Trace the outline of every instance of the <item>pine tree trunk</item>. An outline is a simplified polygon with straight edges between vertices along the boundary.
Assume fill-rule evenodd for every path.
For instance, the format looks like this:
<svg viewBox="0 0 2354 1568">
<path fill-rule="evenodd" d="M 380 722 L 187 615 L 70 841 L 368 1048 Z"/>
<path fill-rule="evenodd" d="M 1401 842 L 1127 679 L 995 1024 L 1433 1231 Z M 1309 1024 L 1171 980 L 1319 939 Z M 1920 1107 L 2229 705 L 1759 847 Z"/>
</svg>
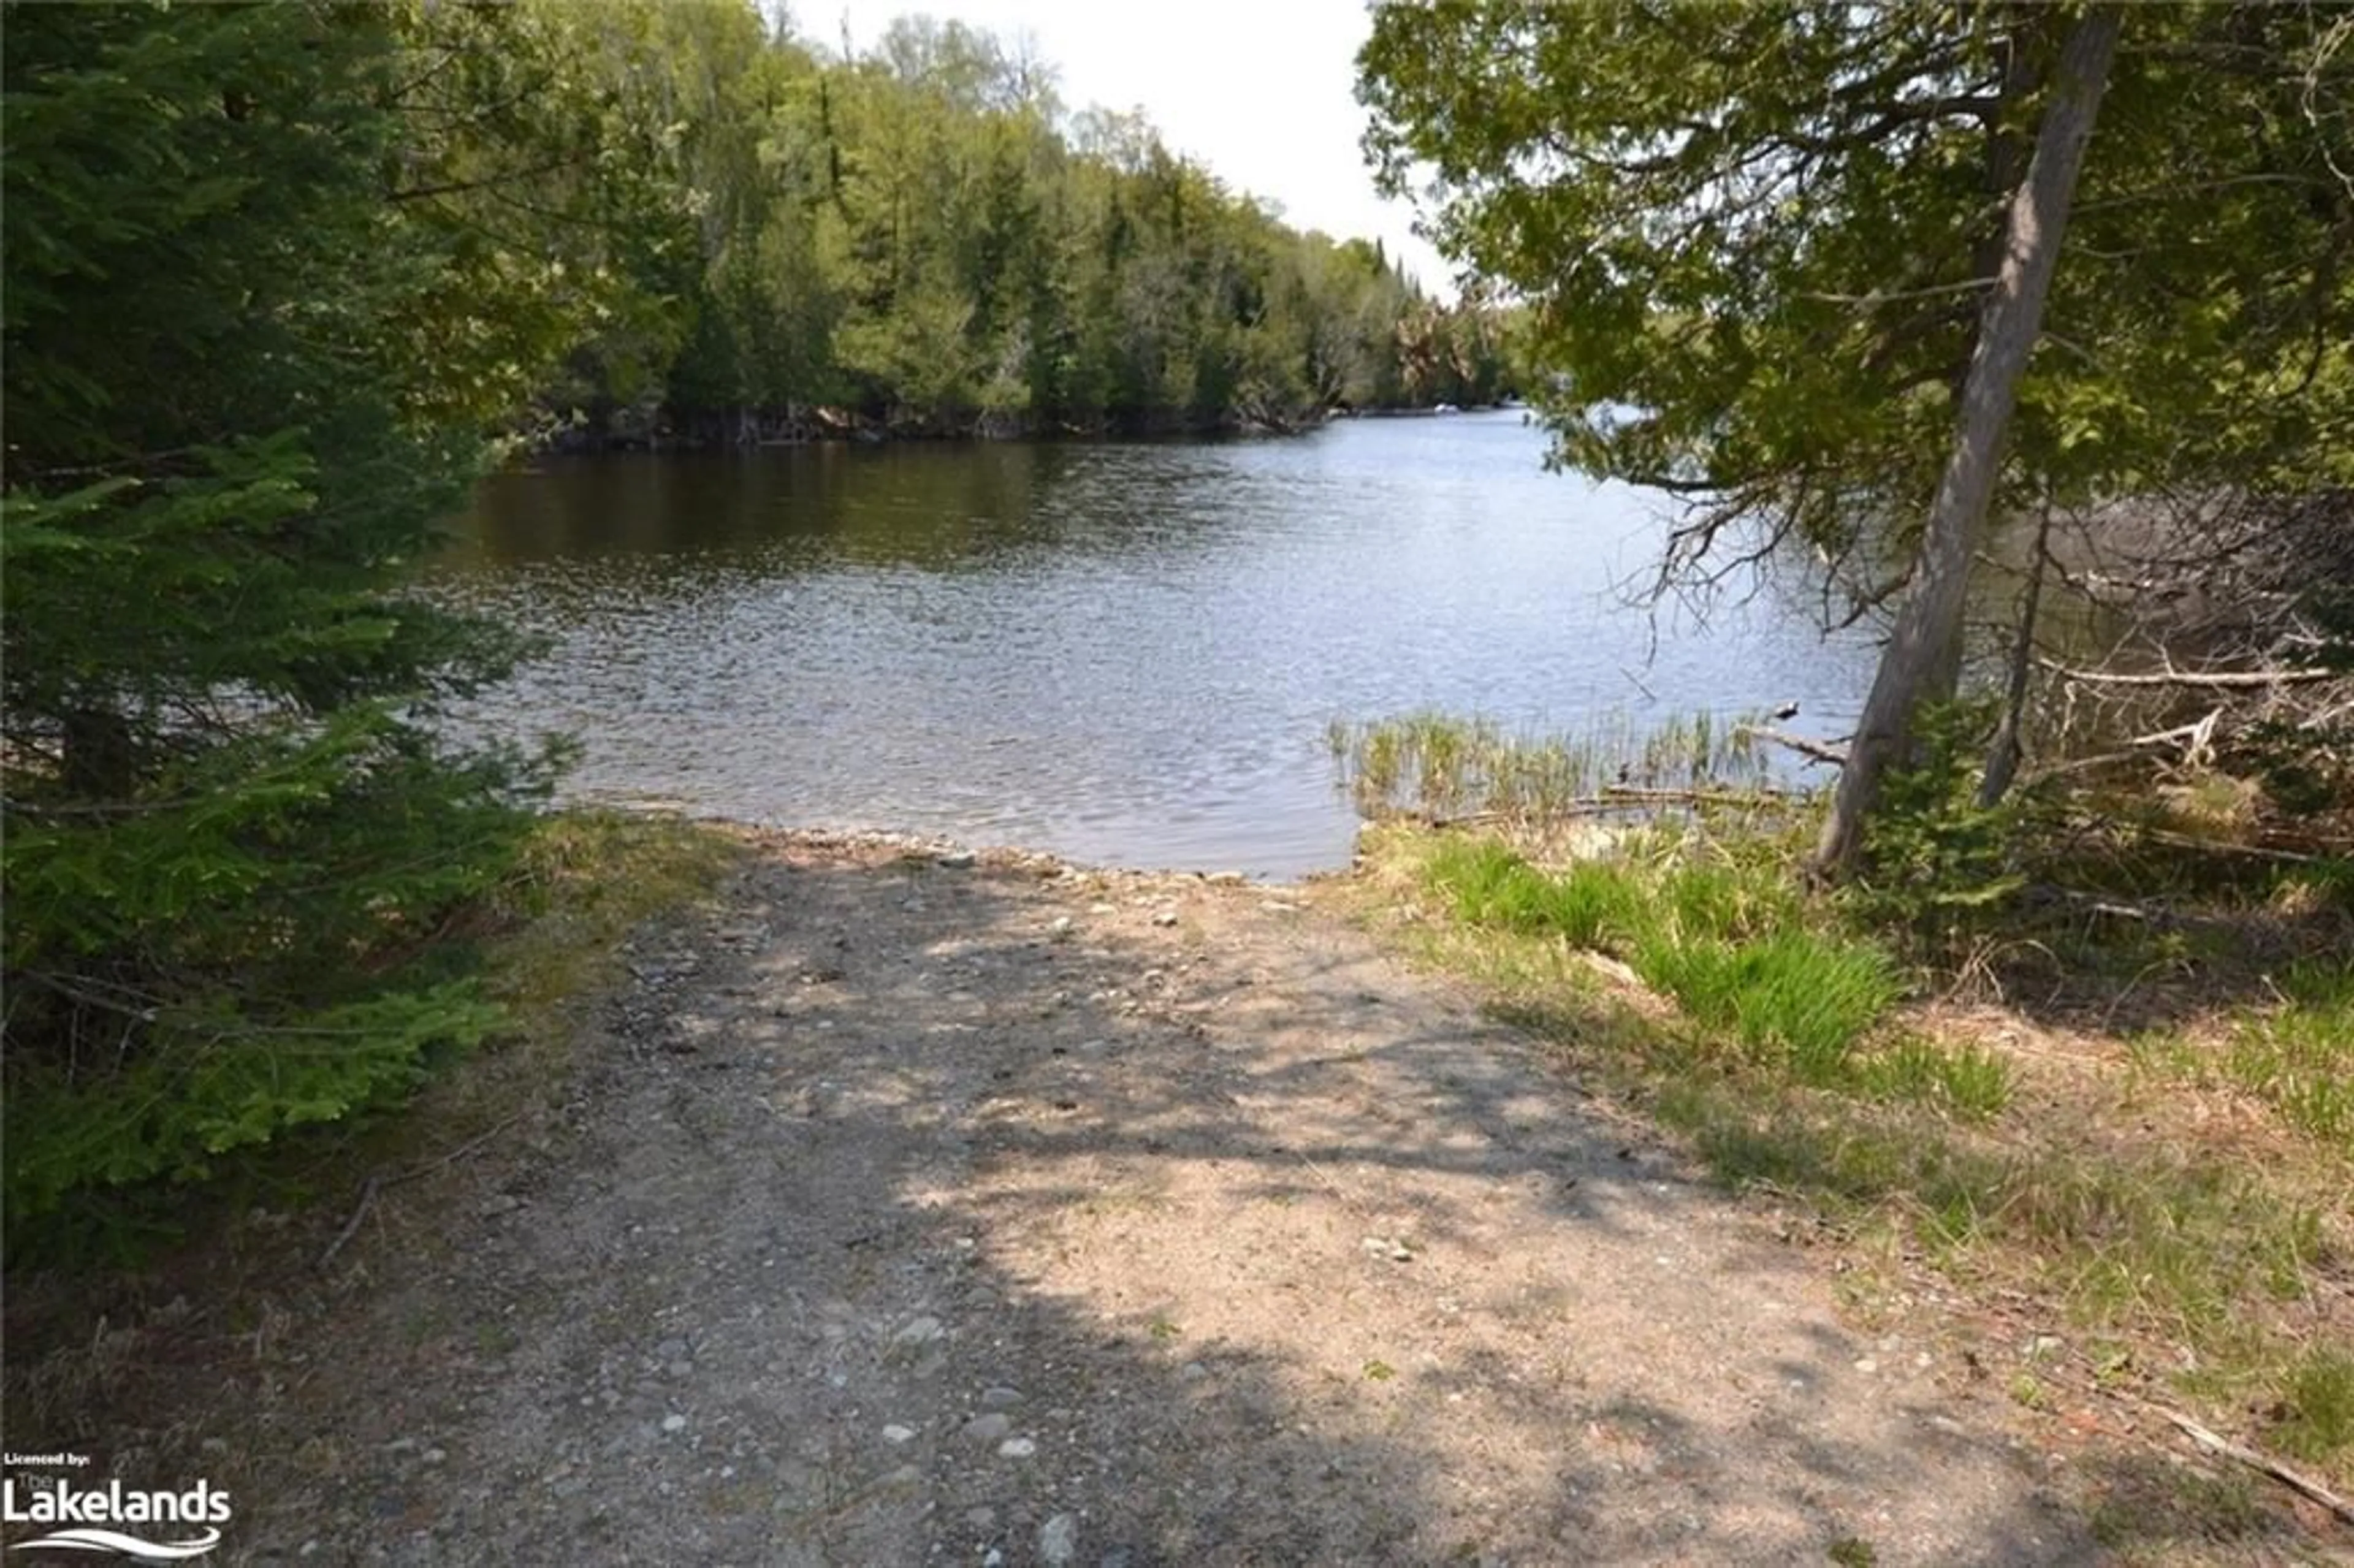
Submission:
<svg viewBox="0 0 2354 1568">
<path fill-rule="evenodd" d="M 2119 11 L 2104 5 L 2086 14 L 2073 26 L 2058 59 L 2053 99 L 2044 112 L 2030 169 L 2010 204 L 2004 252 L 1992 294 L 1984 311 L 1964 393 L 1956 440 L 1925 530 L 1914 582 L 1885 648 L 1815 854 L 1815 871 L 1834 877 L 1850 867 L 1888 767 L 1906 753 L 1914 715 L 1924 703 L 1951 694 L 1967 582 L 1999 470 L 2002 442 L 2022 375 L 2037 339 L 2086 144 L 2093 130 L 2122 24 Z"/>
</svg>

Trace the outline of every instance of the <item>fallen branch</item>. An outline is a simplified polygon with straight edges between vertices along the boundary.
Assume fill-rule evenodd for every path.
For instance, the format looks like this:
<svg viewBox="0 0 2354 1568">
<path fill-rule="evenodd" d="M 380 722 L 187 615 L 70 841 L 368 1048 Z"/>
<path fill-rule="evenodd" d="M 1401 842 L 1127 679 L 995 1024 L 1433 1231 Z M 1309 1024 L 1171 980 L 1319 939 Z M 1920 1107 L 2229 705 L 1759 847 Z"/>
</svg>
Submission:
<svg viewBox="0 0 2354 1568">
<path fill-rule="evenodd" d="M 1442 829 L 1510 820 L 1514 814 L 1498 810 L 1483 810 L 1450 816 L 1443 816 L 1433 813 L 1403 812 L 1399 815 L 1419 821 L 1424 826 L 1435 829 Z"/>
<path fill-rule="evenodd" d="M 2113 899 L 2057 885 L 2042 885 L 2034 889 L 2039 895 L 2083 906 L 2091 913 L 2122 918 L 2147 921 L 2154 917 L 2153 907 Z M 2156 917 L 2164 918 L 2170 913 L 2160 908 L 2155 911 Z"/>
<path fill-rule="evenodd" d="M 2168 729 L 2134 737 L 2125 743 L 2131 747 L 2161 747 L 2182 741 L 2185 766 L 2196 766 L 2202 761 L 2211 759 L 2216 728 L 2226 710 L 2218 706 L 2198 720 Z"/>
<path fill-rule="evenodd" d="M 1699 788 L 1659 788 L 1613 784 L 1603 789 L 1600 804 L 1632 803 L 1747 804 L 1788 799 L 1791 791 L 1764 785 L 1749 789 L 1713 789 Z"/>
<path fill-rule="evenodd" d="M 1612 785 L 1605 787 L 1600 794 L 1520 809 L 1491 809 L 1451 815 L 1401 810 L 1398 815 L 1435 830 L 1497 821 L 1541 821 L 1554 818 L 1626 813 L 1651 805 L 1755 805 L 1784 802 L 1793 799 L 1794 791 L 1765 786 L 1744 790 Z"/>
<path fill-rule="evenodd" d="M 2235 672 L 2192 672 L 2119 673 L 2073 668 L 2045 659 L 2038 659 L 2040 666 L 2065 679 L 2085 683 L 2140 686 L 2172 686 L 2251 688 L 2349 678 L 2348 672 L 2321 668 L 2300 668 L 2272 671 Z"/>
<path fill-rule="evenodd" d="M 2141 837 L 2158 843 L 2222 854 L 2236 854 L 2296 863 L 2319 863 L 2328 857 L 2300 852 L 2207 839 L 2160 829 L 2146 828 L 2139 831 Z"/>
<path fill-rule="evenodd" d="M 1848 754 L 1842 749 L 1793 735 L 1771 726 L 1744 725 L 1737 727 L 1734 734 L 1753 736 L 1797 752 L 1813 760 L 1835 766 L 1845 766 Z"/>
<path fill-rule="evenodd" d="M 2340 1498 L 2317 1482 L 2274 1458 L 2220 1436 L 2188 1416 L 2166 1407 L 2152 1405 L 2151 1409 L 2176 1426 L 2203 1448 L 2269 1476 L 2325 1508 L 2343 1522 L 2354 1524 L 2354 1504 Z"/>
<path fill-rule="evenodd" d="M 2038 782 L 2115 763 L 2126 762 L 2140 762 L 2146 759 L 2137 750 L 2099 754 L 2052 764 L 2038 768 L 2031 776 L 2033 782 Z"/>
</svg>

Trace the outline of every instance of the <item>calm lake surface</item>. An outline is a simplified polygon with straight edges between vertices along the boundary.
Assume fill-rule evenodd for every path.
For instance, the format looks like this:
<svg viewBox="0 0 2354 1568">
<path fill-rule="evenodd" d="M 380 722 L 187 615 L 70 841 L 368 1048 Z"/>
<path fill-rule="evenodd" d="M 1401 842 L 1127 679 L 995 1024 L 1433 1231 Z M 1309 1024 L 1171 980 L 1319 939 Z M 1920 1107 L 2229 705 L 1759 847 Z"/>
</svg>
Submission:
<svg viewBox="0 0 2354 1568">
<path fill-rule="evenodd" d="M 1543 471 L 1543 436 L 1512 412 L 1342 422 L 1301 438 L 1198 444 L 817 446 L 729 454 L 567 459 L 489 481 L 428 577 L 429 592 L 546 633 L 553 649 L 466 720 L 516 736 L 567 729 L 585 746 L 569 789 L 579 799 L 672 801 L 694 812 L 772 824 L 907 829 L 1119 864 L 1292 875 L 1346 864 L 1355 820 L 1336 789 L 1326 726 L 1432 707 L 1569 733 L 1705 708 L 1727 716 L 1795 700 L 1802 733 L 1838 736 L 1850 727 L 1872 669 L 1861 640 L 1823 641 L 1799 606 L 1765 595 L 1709 622 L 1626 606 L 1618 586 L 1649 567 L 1665 526 L 1660 497 Z"/>
</svg>

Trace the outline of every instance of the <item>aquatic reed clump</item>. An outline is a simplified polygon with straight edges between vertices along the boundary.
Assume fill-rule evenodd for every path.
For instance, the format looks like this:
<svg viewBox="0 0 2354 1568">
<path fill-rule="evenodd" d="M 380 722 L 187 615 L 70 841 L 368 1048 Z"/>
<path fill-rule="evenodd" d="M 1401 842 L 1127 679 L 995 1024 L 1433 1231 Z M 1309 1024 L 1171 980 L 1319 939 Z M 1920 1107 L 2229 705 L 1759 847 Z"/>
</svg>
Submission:
<svg viewBox="0 0 2354 1568">
<path fill-rule="evenodd" d="M 1701 802 L 1766 804 L 1797 798 L 1774 773 L 1756 732 L 1758 715 L 1720 715 L 1702 711 L 1642 726 L 1622 713 L 1599 716 L 1580 735 L 1537 736 L 1516 733 L 1490 719 L 1425 712 L 1366 723 L 1334 720 L 1327 734 L 1341 787 L 1364 816 L 1376 819 L 1402 815 L 1447 821 L 1475 815 L 1525 821 L 1579 815 L 1638 814 Z"/>
</svg>

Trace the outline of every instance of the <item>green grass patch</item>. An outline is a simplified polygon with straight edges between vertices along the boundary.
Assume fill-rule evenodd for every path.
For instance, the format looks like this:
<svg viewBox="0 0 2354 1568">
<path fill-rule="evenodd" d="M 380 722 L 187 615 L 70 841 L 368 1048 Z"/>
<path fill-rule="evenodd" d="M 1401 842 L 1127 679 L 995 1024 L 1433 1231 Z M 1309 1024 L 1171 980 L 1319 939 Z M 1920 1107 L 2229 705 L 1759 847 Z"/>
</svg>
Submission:
<svg viewBox="0 0 2354 1568">
<path fill-rule="evenodd" d="M 1890 957 L 1871 945 L 1787 927 L 1744 941 L 1682 939 L 1655 931 L 1638 943 L 1632 963 L 1648 983 L 1675 997 L 1685 1012 L 1700 1022 L 1729 1033 L 1753 1054 L 1783 1064 L 1802 1083 L 1828 1086 L 1848 1081 L 1850 1051 L 1902 996 L 1903 986 Z"/>
<path fill-rule="evenodd" d="M 2344 1349 L 2320 1348 L 2310 1351 L 2290 1370 L 2275 1425 L 2276 1441 L 2289 1452 L 2309 1460 L 2324 1461 L 2354 1447 L 2354 1353 Z"/>
<path fill-rule="evenodd" d="M 1965 1121 L 1982 1123 L 1995 1119 L 2010 1102 L 2013 1075 L 2008 1061 L 1997 1054 L 1971 1043 L 1951 1047 L 1917 1035 L 1906 1034 L 1856 1064 L 1856 1081 L 1866 1093 L 1877 1098 L 1940 1107 Z"/>
<path fill-rule="evenodd" d="M 638 925 L 706 895 L 744 852 L 742 843 L 717 830 L 676 819 L 581 809 L 551 815 L 535 826 L 514 869 L 486 902 L 478 917 L 493 931 L 485 958 L 489 990 L 508 1010 L 507 1040 L 534 1039 L 546 1033 L 555 1009 L 620 973 L 618 945 Z"/>
<path fill-rule="evenodd" d="M 1783 864 L 1753 857 L 1743 860 L 1731 859 L 1719 845 L 1706 844 L 1704 859 L 1688 853 L 1672 856 L 1656 881 L 1659 924 L 1681 937 L 1690 938 L 1738 938 L 1762 937 L 1786 931 L 1808 919 L 1808 912 Z"/>
<path fill-rule="evenodd" d="M 1672 998 L 1698 1022 L 1737 1041 L 1752 1056 L 1784 1066 L 1801 1082 L 1825 1086 L 1845 1082 L 1853 1048 L 1903 995 L 1903 978 L 1891 955 L 1871 943 L 1808 927 L 1795 897 L 1755 867 L 1675 858 L 1644 861 L 1628 855 L 1581 861 L 1557 871 L 1537 868 L 1494 839 L 1445 842 L 1430 855 L 1426 874 L 1463 921 L 1526 936 L 1542 935 L 1623 958 L 1650 987 Z"/>
<path fill-rule="evenodd" d="M 2127 1042 L 2136 1065 L 2153 1078 L 2209 1086 L 2226 1086 L 2265 1107 L 2285 1127 L 2339 1154 L 2354 1155 L 2354 963 L 2338 960 L 2296 964 L 2275 987 L 2277 1000 L 2267 1005 L 2239 1009 L 2223 1022 L 2220 1040 L 2212 1026 L 2150 1030 Z"/>
<path fill-rule="evenodd" d="M 1560 873 L 1541 871 L 1493 839 L 1449 842 L 1435 856 L 1431 875 L 1451 893 L 1458 916 L 1468 921 L 1527 934 L 1549 933 L 1579 947 L 1606 950 L 1632 939 L 1644 915 L 1643 891 L 1622 865 L 1599 861 L 1581 862 Z"/>
<path fill-rule="evenodd" d="M 1986 1286 L 2038 1304 L 2073 1343 L 2102 1346 L 2097 1363 L 2071 1356 L 2031 1369 L 2034 1385 L 2056 1401 L 2085 1381 L 2155 1378 L 2218 1422 L 2248 1433 L 2340 1481 L 2354 1478 L 2354 1359 L 2335 1345 L 2330 1287 L 2354 1258 L 2343 1202 L 2354 1174 L 2337 1107 L 2348 1079 L 2349 967 L 2341 959 L 2289 970 L 2273 1004 L 2243 1012 L 2200 1049 L 2168 1033 L 2137 1043 L 2135 1059 L 2164 1086 L 2192 1070 L 2259 1099 L 2314 1139 L 2310 1157 L 2255 1159 L 2168 1119 L 2177 1106 L 2142 1082 L 2036 1071 L 1999 1044 L 1905 1028 L 1901 1010 L 1908 972 L 1841 900 L 1809 901 L 1795 890 L 1781 842 L 1712 840 L 1689 827 L 1622 836 L 1615 853 L 1556 868 L 1534 863 L 1507 842 L 1394 825 L 1368 837 L 1360 885 L 1384 906 L 1421 911 L 1399 926 L 1437 963 L 1482 984 L 1496 1015 L 1554 1044 L 1587 1080 L 1681 1136 L 1718 1181 L 1811 1204 L 1845 1234 L 1902 1236 L 1901 1252 L 1943 1270 L 1964 1293 Z M 1611 984 L 1576 948 L 1617 957 L 1675 1012 Z"/>
<path fill-rule="evenodd" d="M 2331 966 L 2308 965 L 2293 971 L 2283 988 L 2286 1001 L 2278 1009 L 2247 1018 L 2236 1027 L 2223 1066 L 2224 1077 L 2269 1107 L 2285 1121 L 2308 1137 L 2354 1149 L 2354 962 Z"/>
</svg>

